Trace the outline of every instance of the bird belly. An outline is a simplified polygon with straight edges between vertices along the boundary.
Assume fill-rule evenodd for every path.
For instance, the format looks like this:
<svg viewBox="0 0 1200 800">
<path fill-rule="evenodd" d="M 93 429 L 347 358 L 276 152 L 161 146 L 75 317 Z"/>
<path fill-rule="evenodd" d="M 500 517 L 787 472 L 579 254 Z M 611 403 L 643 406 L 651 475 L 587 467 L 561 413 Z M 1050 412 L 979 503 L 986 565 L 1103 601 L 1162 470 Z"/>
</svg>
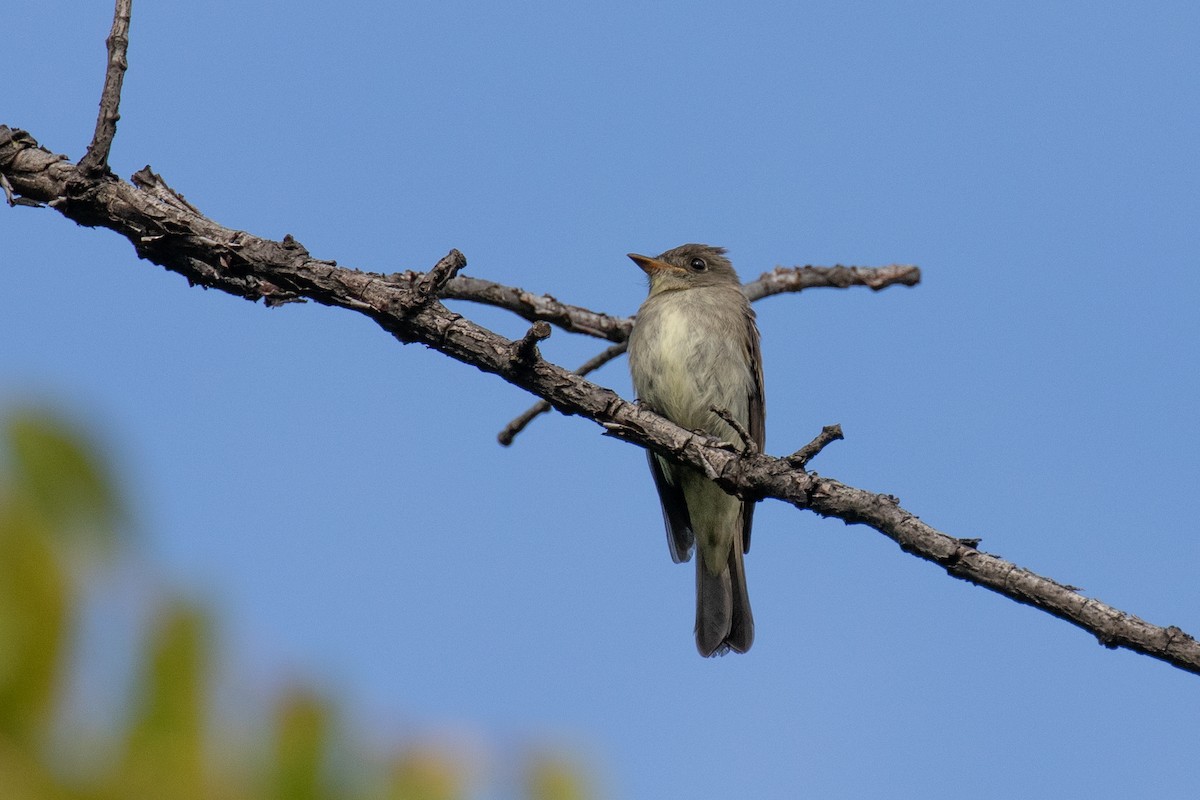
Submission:
<svg viewBox="0 0 1200 800">
<path fill-rule="evenodd" d="M 738 350 L 740 343 L 726 331 L 706 329 L 707 315 L 683 312 L 668 305 L 657 310 L 630 348 L 635 387 L 641 399 L 680 426 L 694 430 L 702 430 L 720 438 L 737 441 L 735 432 L 711 409 L 715 406 L 724 409 L 744 425 L 748 424 L 750 386 L 753 379 L 746 359 Z"/>
<path fill-rule="evenodd" d="M 629 351 L 632 376 L 639 398 L 659 413 L 684 428 L 702 431 L 740 446 L 740 436 L 711 409 L 715 407 L 724 409 L 745 426 L 749 425 L 749 398 L 754 379 L 740 340 L 728 331 L 708 323 L 715 315 L 684 310 L 665 304 L 640 317 Z M 742 503 L 695 470 L 674 464 L 664 459 L 660 461 L 665 478 L 682 489 L 697 544 L 706 568 L 715 574 L 724 569 L 734 534 L 740 525 Z"/>
</svg>

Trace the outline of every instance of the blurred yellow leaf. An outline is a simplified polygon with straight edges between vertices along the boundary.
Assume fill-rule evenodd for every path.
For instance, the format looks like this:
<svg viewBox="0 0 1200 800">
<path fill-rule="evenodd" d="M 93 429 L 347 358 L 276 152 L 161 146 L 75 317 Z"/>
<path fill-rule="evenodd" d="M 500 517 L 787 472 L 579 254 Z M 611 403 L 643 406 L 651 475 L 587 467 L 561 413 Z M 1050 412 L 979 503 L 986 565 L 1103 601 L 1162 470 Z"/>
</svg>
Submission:
<svg viewBox="0 0 1200 800">
<path fill-rule="evenodd" d="M 0 796 L 5 800 L 67 800 L 71 796 L 59 786 L 40 761 L 28 749 L 16 746 L 0 734 Z"/>
<path fill-rule="evenodd" d="M 389 800 L 455 800 L 463 796 L 462 767 L 444 755 L 433 750 L 414 747 L 396 758 L 393 763 L 388 794 Z"/>
<path fill-rule="evenodd" d="M 576 769 L 562 760 L 549 757 L 540 757 L 533 760 L 528 773 L 528 789 L 530 800 L 585 800 L 589 796 L 580 775 Z"/>
</svg>

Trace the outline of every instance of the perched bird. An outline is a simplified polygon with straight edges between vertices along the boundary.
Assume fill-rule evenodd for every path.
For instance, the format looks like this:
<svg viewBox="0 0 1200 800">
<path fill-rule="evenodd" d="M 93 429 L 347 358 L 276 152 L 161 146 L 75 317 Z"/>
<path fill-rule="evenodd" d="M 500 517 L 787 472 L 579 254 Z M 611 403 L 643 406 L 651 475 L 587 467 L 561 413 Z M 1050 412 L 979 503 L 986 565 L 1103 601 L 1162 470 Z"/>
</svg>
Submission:
<svg viewBox="0 0 1200 800">
<path fill-rule="evenodd" d="M 741 444 L 741 435 L 712 409 L 720 409 L 739 422 L 761 450 L 764 442 L 764 403 L 760 340 L 753 312 L 724 248 L 700 244 L 685 244 L 653 257 L 628 255 L 649 277 L 649 295 L 637 313 L 627 352 L 633 383 L 640 403 L 684 428 L 702 431 L 729 443 Z M 754 626 L 746 588 L 743 555 L 749 548 L 754 503 L 729 495 L 699 471 L 672 463 L 648 450 L 649 465 L 660 498 L 672 559 L 677 563 L 687 561 L 698 545 L 695 636 L 698 650 L 704 657 L 748 650 L 753 642 Z"/>
</svg>

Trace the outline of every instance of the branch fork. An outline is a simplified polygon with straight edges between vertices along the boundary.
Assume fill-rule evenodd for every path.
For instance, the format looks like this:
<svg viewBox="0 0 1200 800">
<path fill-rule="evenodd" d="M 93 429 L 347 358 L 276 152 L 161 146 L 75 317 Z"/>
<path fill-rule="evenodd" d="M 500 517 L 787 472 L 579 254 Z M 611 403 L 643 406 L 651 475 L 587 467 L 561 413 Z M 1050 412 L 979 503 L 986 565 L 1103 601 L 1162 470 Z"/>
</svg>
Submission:
<svg viewBox="0 0 1200 800">
<path fill-rule="evenodd" d="M 949 574 L 1046 612 L 1092 633 L 1105 647 L 1124 647 L 1200 675 L 1200 643 L 1175 626 L 1158 627 L 975 547 L 977 540 L 959 540 L 933 528 L 901 506 L 894 496 L 872 493 L 803 470 L 826 445 L 842 437 L 838 426 L 827 426 L 817 438 L 785 459 L 731 449 L 716 440 L 685 430 L 570 371 L 542 359 L 536 345 L 550 335 L 550 322 L 620 344 L 627 338 L 631 320 L 601 314 L 499 284 L 456 276 L 466 260 L 454 250 L 422 277 L 407 280 L 347 268 L 311 257 L 294 239 L 276 242 L 223 227 L 208 219 L 146 169 L 130 184 L 114 178 L 107 168 L 125 62 L 130 0 L 116 0 L 113 31 L 109 38 L 109 61 L 97 130 L 87 154 L 77 166 L 40 148 L 26 133 L 0 125 L 0 184 L 10 204 L 47 204 L 79 224 L 109 228 L 134 244 L 139 256 L 185 276 L 190 282 L 253 300 L 303 299 L 364 313 L 401 342 L 419 342 L 454 359 L 499 376 L 568 414 L 583 416 L 603 427 L 606 433 L 710 474 L 725 491 L 745 497 L 774 498 L 850 524 L 865 524 L 896 542 L 900 549 L 943 567 Z M 853 267 L 777 269 L 744 288 L 751 299 L 818 286 L 866 285 L 875 290 L 894 284 L 912 285 L 920 281 L 919 269 L 907 264 L 869 270 Z M 508 308 L 535 324 L 514 343 L 446 308 L 438 298 L 471 300 Z"/>
</svg>

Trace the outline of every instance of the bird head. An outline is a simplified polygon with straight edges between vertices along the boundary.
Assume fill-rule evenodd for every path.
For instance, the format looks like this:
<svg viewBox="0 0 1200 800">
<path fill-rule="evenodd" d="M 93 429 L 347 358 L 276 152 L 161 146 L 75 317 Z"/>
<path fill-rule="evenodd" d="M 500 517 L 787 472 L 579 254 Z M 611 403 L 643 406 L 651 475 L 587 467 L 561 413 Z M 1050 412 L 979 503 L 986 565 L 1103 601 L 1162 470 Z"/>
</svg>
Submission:
<svg viewBox="0 0 1200 800">
<path fill-rule="evenodd" d="M 739 279 L 731 263 L 725 255 L 726 249 L 712 245 L 689 243 L 670 249 L 655 257 L 650 257 L 632 253 L 628 256 L 649 276 L 651 296 L 660 292 L 718 285 L 740 285 Z"/>
</svg>

